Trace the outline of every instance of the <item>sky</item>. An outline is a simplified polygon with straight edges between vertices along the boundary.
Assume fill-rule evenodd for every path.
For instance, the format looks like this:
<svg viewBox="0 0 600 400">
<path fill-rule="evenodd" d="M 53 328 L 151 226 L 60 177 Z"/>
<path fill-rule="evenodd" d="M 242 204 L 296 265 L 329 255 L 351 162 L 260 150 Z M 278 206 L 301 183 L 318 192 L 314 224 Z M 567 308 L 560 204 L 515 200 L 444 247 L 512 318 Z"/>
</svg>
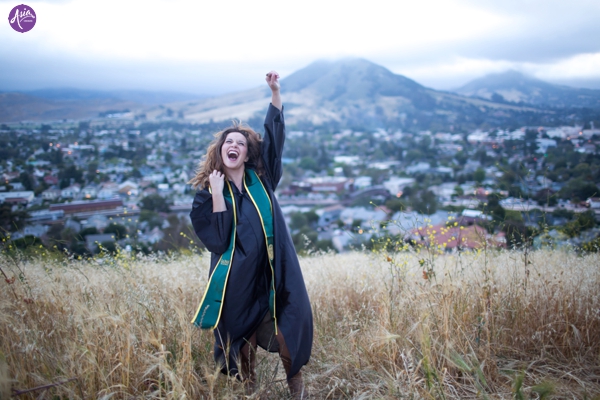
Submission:
<svg viewBox="0 0 600 400">
<path fill-rule="evenodd" d="M 14 31 L 8 23 L 10 10 L 24 0 L 0 1 L 0 13 L 6 17 L 0 25 L 0 91 L 10 91 L 68 87 L 84 89 L 172 91 L 206 95 L 217 95 L 262 85 L 266 71 L 277 70 L 283 78 L 317 60 L 350 57 L 364 58 L 434 89 L 450 90 L 487 74 L 514 69 L 549 82 L 600 89 L 600 0 L 420 0 L 373 0 L 358 2 L 335 0 L 310 0 L 283 2 L 260 0 L 67 0 L 25 1 L 37 14 L 36 26 L 25 34 Z"/>
</svg>

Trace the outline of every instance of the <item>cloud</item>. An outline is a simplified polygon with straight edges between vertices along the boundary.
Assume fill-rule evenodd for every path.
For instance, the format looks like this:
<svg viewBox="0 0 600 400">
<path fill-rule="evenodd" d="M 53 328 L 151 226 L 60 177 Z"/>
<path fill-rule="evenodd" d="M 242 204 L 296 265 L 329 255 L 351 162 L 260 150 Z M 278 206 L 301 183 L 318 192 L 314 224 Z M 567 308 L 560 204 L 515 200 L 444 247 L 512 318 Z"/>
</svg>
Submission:
<svg viewBox="0 0 600 400">
<path fill-rule="evenodd" d="M 64 86 L 70 84 L 91 88 L 97 87 L 190 90 L 197 93 L 226 91 L 257 86 L 253 80 L 265 70 L 278 69 L 284 76 L 320 58 L 351 56 L 364 57 L 431 87 L 450 88 L 487 73 L 511 68 L 534 72 L 537 77 L 585 80 L 595 79 L 596 58 L 583 55 L 600 53 L 600 25 L 596 21 L 600 11 L 600 2 L 584 0 L 561 1 L 431 0 L 396 3 L 393 8 L 387 0 L 374 0 L 351 7 L 343 0 L 308 0 L 274 5 L 270 0 L 214 2 L 194 2 L 186 0 L 153 0 L 124 2 L 116 0 L 29 1 L 38 16 L 36 27 L 25 34 L 16 33 L 6 26 L 0 30 L 0 88 Z M 10 10 L 14 2 L 1 1 L 0 9 Z"/>
</svg>

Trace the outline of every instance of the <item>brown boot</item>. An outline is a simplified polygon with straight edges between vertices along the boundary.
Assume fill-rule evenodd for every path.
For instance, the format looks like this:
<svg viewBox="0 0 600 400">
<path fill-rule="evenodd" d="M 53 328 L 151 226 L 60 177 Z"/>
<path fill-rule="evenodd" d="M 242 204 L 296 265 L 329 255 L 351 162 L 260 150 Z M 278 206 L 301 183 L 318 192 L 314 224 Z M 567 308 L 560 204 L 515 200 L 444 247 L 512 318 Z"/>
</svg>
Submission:
<svg viewBox="0 0 600 400">
<path fill-rule="evenodd" d="M 308 399 L 308 394 L 304 386 L 301 371 L 300 371 L 291 378 L 287 380 L 290 393 L 293 399 L 296 400 Z M 280 330 L 276 338 L 279 344 L 279 354 L 287 377 L 291 370 L 292 366 L 292 362 L 290 354 L 285 342 L 285 340 Z"/>
<path fill-rule="evenodd" d="M 308 399 L 308 394 L 306 391 L 304 386 L 301 372 L 298 372 L 295 376 L 288 380 L 287 380 L 290 392 L 293 399 L 296 400 Z"/>
</svg>

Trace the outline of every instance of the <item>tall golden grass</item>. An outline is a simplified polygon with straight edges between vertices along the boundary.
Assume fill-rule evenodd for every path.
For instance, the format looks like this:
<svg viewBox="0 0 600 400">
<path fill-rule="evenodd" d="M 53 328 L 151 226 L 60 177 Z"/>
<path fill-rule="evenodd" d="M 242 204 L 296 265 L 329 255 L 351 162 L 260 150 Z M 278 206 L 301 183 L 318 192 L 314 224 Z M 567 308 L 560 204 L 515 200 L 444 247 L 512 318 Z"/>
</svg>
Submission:
<svg viewBox="0 0 600 400">
<path fill-rule="evenodd" d="M 600 255 L 552 251 L 485 251 L 429 256 L 424 252 L 409 251 L 394 253 L 313 254 L 300 259 L 313 308 L 315 333 L 312 360 L 304 369 L 305 383 L 314 399 L 419 399 L 600 398 Z M 209 254 L 133 258 L 123 254 L 86 261 L 43 258 L 30 259 L 2 256 L 0 264 L 8 280 L 0 284 L 0 397 L 39 398 L 178 398 L 198 399 L 244 398 L 243 386 L 217 372 L 212 357 L 213 333 L 202 331 L 189 324 L 207 279 Z M 258 356 L 259 384 L 251 398 L 287 398 L 288 393 L 278 356 L 260 351 Z"/>
</svg>

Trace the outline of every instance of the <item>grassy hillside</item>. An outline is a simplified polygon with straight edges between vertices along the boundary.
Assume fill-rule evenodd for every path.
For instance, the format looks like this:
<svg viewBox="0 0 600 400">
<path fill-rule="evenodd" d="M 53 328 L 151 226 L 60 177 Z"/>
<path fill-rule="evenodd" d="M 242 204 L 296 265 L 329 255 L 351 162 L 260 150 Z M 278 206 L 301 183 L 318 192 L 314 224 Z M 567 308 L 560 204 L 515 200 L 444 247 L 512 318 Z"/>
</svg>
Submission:
<svg viewBox="0 0 600 400">
<path fill-rule="evenodd" d="M 579 255 L 559 251 L 521 252 L 477 252 L 443 256 L 423 250 L 419 252 L 320 254 L 300 259 L 313 307 L 316 334 L 311 362 L 305 368 L 305 380 L 314 398 L 500 399 L 519 398 L 600 398 L 600 254 Z M 65 260 L 52 261 L 48 255 L 31 261 L 2 257 L 0 264 L 6 279 L 0 286 L 0 397 L 41 386 L 49 387 L 24 394 L 18 398 L 191 398 L 243 398 L 243 387 L 215 371 L 212 355 L 212 332 L 199 331 L 190 324 L 206 281 L 209 256 L 201 254 L 163 258 L 154 257 L 133 259 L 122 254 L 116 257 L 89 261 Z M 287 398 L 287 389 L 278 356 L 259 351 L 259 392 L 252 398 Z"/>
</svg>

